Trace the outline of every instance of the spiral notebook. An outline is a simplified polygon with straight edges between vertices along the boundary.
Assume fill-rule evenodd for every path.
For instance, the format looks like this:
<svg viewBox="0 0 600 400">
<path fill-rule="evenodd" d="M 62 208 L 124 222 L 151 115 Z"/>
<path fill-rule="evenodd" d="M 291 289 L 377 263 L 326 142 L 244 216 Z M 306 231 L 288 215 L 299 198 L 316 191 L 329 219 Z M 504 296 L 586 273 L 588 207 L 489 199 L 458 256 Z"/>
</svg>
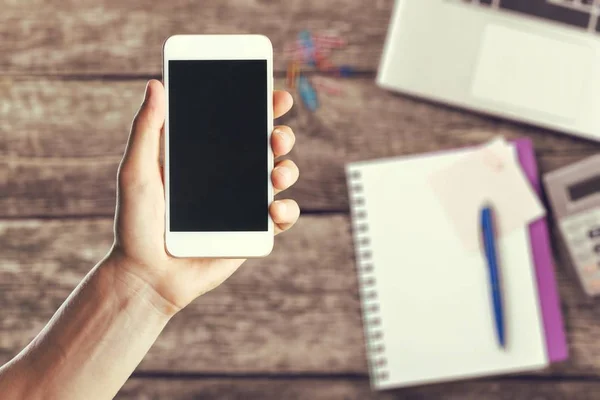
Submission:
<svg viewBox="0 0 600 400">
<path fill-rule="evenodd" d="M 498 243 L 501 253 L 508 346 L 504 351 L 497 346 L 491 314 L 485 263 L 480 253 L 466 251 L 428 182 L 431 174 L 450 165 L 472 150 L 462 149 L 454 151 L 349 164 L 346 169 L 352 211 L 353 227 L 367 351 L 372 388 L 383 389 L 540 369 L 552 362 L 567 359 L 567 348 L 551 258 L 546 222 L 544 218 L 504 236 Z M 539 187 L 531 141 L 519 139 L 513 146 L 522 167 L 536 191 Z"/>
</svg>

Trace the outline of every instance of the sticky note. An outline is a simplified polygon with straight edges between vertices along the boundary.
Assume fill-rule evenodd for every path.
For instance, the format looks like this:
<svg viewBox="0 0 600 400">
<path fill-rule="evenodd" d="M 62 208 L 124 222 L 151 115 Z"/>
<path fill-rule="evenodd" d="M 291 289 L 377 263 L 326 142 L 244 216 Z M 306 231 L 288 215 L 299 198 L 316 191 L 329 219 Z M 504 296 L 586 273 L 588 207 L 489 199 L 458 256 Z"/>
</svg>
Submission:
<svg viewBox="0 0 600 400">
<path fill-rule="evenodd" d="M 437 198 L 467 250 L 480 251 L 481 231 L 479 219 L 481 208 L 488 203 L 493 208 L 497 233 L 499 238 L 525 226 L 545 215 L 545 210 L 518 163 L 515 148 L 502 139 L 496 139 L 467 153 L 456 162 L 445 168 L 431 174 L 430 183 Z"/>
</svg>

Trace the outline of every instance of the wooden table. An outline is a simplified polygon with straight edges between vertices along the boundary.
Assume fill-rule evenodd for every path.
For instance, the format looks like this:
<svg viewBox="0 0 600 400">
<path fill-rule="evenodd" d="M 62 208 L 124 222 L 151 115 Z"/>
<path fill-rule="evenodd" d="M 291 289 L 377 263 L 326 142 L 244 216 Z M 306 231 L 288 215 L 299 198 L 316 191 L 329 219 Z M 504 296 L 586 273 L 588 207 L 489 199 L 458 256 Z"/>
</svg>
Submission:
<svg viewBox="0 0 600 400">
<path fill-rule="evenodd" d="M 275 252 L 267 259 L 249 262 L 224 285 L 199 299 L 174 318 L 117 398 L 132 399 L 250 398 L 263 399 L 600 399 L 600 302 L 584 298 L 562 263 L 556 265 L 572 358 L 544 372 L 415 388 L 375 394 L 369 391 L 343 167 L 349 161 L 430 151 L 480 143 L 500 134 L 510 138 L 527 136 L 533 139 L 542 171 L 549 171 L 600 151 L 600 144 L 390 93 L 375 87 L 374 80 L 393 0 L 288 0 L 284 2 L 249 0 L 162 1 L 144 0 L 0 0 L 0 300 L 0 364 L 8 360 L 34 337 L 86 272 L 105 254 L 111 244 L 116 172 L 132 117 L 140 102 L 146 80 L 161 75 L 161 42 L 173 33 L 266 33 L 273 41 L 276 57 L 276 87 L 284 88 L 283 47 L 302 29 L 333 32 L 347 38 L 349 46 L 333 55 L 334 63 L 351 65 L 360 72 L 352 79 L 334 79 L 345 90 L 342 96 L 321 95 L 321 109 L 312 114 L 299 104 L 282 122 L 293 126 L 299 139 L 292 155 L 302 170 L 301 179 L 289 195 L 299 201 L 304 213 L 296 228 L 277 239 Z"/>
</svg>

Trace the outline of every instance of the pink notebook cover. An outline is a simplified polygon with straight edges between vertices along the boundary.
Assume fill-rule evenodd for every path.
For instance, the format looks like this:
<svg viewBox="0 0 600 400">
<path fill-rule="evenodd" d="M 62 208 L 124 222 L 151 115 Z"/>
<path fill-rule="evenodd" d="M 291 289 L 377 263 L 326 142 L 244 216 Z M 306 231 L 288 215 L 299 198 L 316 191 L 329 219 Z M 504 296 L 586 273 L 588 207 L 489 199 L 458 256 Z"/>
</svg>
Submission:
<svg viewBox="0 0 600 400">
<path fill-rule="evenodd" d="M 555 362 L 562 361 L 568 358 L 568 349 L 559 299 L 548 230 L 547 219 L 544 217 L 530 224 L 529 228 L 532 251 L 536 272 L 541 309 L 543 319 L 549 362 Z M 514 141 L 517 150 L 519 161 L 525 174 L 538 195 L 541 196 L 540 183 L 533 145 L 530 139 L 523 138 Z"/>
</svg>

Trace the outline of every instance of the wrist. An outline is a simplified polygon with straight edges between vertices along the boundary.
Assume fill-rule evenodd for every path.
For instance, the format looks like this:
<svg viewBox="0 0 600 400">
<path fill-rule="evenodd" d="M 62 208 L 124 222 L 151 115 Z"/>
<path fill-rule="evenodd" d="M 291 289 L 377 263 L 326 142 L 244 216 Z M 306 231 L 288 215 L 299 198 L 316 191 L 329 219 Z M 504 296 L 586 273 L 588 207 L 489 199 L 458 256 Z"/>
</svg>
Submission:
<svg viewBox="0 0 600 400">
<path fill-rule="evenodd" d="M 14 374 L 22 376 L 24 384 L 21 388 L 13 384 L 14 390 L 25 390 L 23 398 L 88 398 L 89 392 L 108 393 L 101 398 L 112 398 L 144 356 L 177 309 L 157 294 L 149 284 L 129 272 L 125 260 L 111 255 L 99 263 L 85 278 L 56 313 L 48 325 L 14 361 L 11 367 L 13 377 L 4 374 L 4 380 L 14 378 Z M 104 382 L 100 386 L 94 377 L 101 377 Z"/>
<path fill-rule="evenodd" d="M 182 309 L 166 298 L 156 289 L 156 285 L 146 276 L 138 272 L 146 267 L 139 265 L 118 252 L 114 251 L 102 261 L 99 267 L 99 272 L 108 283 L 111 290 L 118 298 L 121 303 L 139 302 L 143 307 L 147 307 L 152 311 L 168 319 L 169 319 Z"/>
</svg>

